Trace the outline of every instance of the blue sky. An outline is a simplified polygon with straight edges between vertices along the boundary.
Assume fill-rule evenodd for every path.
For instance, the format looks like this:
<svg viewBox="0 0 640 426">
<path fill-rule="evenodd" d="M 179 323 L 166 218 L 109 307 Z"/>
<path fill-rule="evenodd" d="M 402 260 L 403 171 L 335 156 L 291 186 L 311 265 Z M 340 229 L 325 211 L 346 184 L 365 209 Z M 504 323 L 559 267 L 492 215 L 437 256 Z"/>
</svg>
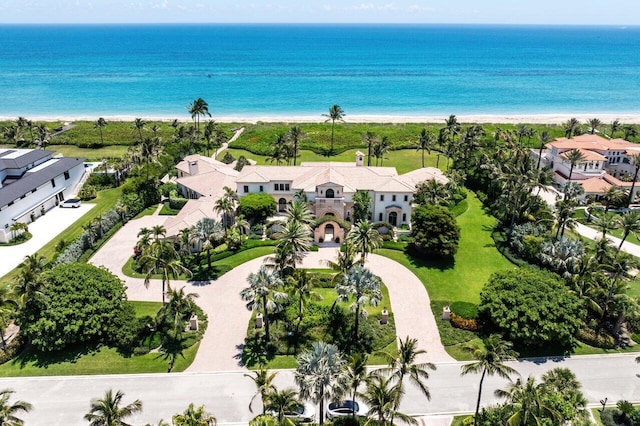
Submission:
<svg viewBox="0 0 640 426">
<path fill-rule="evenodd" d="M 169 22 L 258 23 L 443 23 L 516 24 L 575 24 L 598 25 L 640 25 L 640 0 L 532 0 L 295 0 L 0 0 L 0 23 L 165 23 Z"/>
</svg>

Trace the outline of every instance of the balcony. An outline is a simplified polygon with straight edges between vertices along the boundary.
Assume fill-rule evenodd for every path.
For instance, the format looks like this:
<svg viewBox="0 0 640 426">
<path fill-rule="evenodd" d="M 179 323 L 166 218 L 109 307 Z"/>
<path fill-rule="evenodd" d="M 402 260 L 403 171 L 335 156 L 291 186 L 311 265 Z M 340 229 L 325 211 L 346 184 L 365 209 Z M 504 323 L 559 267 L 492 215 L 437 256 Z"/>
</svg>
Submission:
<svg viewBox="0 0 640 426">
<path fill-rule="evenodd" d="M 318 197 L 314 199 L 317 206 L 344 206 L 345 202 L 343 197 L 335 198 L 322 198 Z"/>
</svg>

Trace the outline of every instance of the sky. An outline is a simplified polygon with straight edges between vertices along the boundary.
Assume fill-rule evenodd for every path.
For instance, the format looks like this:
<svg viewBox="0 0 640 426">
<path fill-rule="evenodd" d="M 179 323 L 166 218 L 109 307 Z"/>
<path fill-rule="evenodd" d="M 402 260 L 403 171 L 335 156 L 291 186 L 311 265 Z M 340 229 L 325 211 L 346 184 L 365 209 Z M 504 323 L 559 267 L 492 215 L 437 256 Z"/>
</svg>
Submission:
<svg viewBox="0 0 640 426">
<path fill-rule="evenodd" d="M 463 23 L 486 24 L 551 24 L 588 25 L 640 25 L 640 0 L 634 0 L 498 0 L 0 0 L 0 23 L 240 23 Z"/>
</svg>

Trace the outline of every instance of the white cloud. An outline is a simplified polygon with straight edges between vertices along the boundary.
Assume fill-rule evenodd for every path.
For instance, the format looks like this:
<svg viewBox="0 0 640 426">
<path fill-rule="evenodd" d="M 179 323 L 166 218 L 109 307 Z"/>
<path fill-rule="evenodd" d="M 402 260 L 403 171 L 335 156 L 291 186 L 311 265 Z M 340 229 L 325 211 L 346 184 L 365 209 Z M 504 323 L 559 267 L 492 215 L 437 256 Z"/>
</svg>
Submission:
<svg viewBox="0 0 640 426">
<path fill-rule="evenodd" d="M 374 4 L 372 3 L 360 3 L 362 4 L 352 6 L 352 9 L 357 10 L 370 10 L 375 8 Z"/>
<path fill-rule="evenodd" d="M 380 10 L 397 10 L 397 8 L 395 5 L 395 3 L 389 3 L 379 7 Z"/>
</svg>

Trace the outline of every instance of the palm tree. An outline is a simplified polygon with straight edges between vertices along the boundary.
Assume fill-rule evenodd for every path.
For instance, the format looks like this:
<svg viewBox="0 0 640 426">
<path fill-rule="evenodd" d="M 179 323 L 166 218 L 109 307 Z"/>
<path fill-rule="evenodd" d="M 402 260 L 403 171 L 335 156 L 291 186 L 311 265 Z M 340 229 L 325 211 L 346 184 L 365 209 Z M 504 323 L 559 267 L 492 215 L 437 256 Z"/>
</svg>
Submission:
<svg viewBox="0 0 640 426">
<path fill-rule="evenodd" d="M 356 223 L 363 221 L 368 220 L 371 213 L 371 208 L 372 202 L 371 197 L 368 190 L 357 190 L 352 198 L 353 204 L 353 222 Z"/>
<path fill-rule="evenodd" d="M 372 147 L 373 147 L 377 139 L 377 136 L 372 132 L 368 131 L 361 137 L 363 137 L 363 141 L 367 144 L 368 148 L 367 162 L 367 166 L 371 166 Z"/>
<path fill-rule="evenodd" d="M 629 235 L 631 234 L 637 237 L 637 234 L 640 233 L 640 211 L 635 210 L 628 212 L 624 213 L 619 219 L 619 223 L 620 227 L 623 231 L 621 241 L 618 247 L 618 251 L 620 251 L 622 246 Z"/>
<path fill-rule="evenodd" d="M 278 134 L 274 143 L 273 144 L 273 149 L 268 159 L 271 162 L 276 162 L 276 165 L 280 165 L 281 162 L 288 162 L 288 160 L 292 154 L 292 149 L 290 149 L 286 135 L 282 134 Z"/>
<path fill-rule="evenodd" d="M 287 294 L 276 290 L 282 287 L 283 283 L 278 273 L 262 265 L 257 272 L 249 274 L 247 280 L 249 287 L 243 289 L 240 293 L 242 300 L 247 302 L 246 306 L 249 310 L 261 312 L 263 315 L 265 330 L 265 344 L 268 344 L 270 340 L 270 326 L 269 313 L 279 311 L 282 307 L 279 302 L 287 299 Z"/>
<path fill-rule="evenodd" d="M 95 399 L 91 401 L 91 405 L 89 413 L 84 416 L 85 420 L 89 421 L 91 426 L 130 426 L 123 420 L 142 410 L 142 401 L 136 400 L 132 403 L 121 408 L 121 403 L 124 396 L 123 392 L 118 390 L 114 395 L 112 390 L 110 389 L 105 393 L 105 397 L 101 399 Z"/>
<path fill-rule="evenodd" d="M 599 127 L 601 127 L 603 123 L 597 118 L 593 118 L 586 121 L 588 122 L 586 123 L 589 127 L 590 134 L 595 134 Z"/>
<path fill-rule="evenodd" d="M 338 252 L 338 254 L 335 261 L 327 260 L 326 263 L 328 267 L 334 271 L 339 272 L 334 277 L 337 281 L 341 282 L 344 276 L 356 265 L 361 265 L 364 263 L 362 258 L 356 261 L 357 250 L 353 244 L 347 241 Z"/>
<path fill-rule="evenodd" d="M 351 393 L 351 399 L 355 400 L 359 386 L 367 380 L 367 370 L 368 354 L 359 352 L 357 352 L 351 355 L 346 366 L 346 382 L 347 388 Z M 353 414 L 355 418 L 355 411 Z"/>
<path fill-rule="evenodd" d="M 249 404 L 249 411 L 253 414 L 252 406 L 253 402 L 258 395 L 260 396 L 263 409 L 262 413 L 265 415 L 266 409 L 265 405 L 267 400 L 268 394 L 276 390 L 273 381 L 277 375 L 277 372 L 271 374 L 262 363 L 257 370 L 253 371 L 253 375 L 248 374 L 244 374 L 244 376 L 250 378 L 254 383 L 256 387 L 256 392 L 252 397 Z"/>
<path fill-rule="evenodd" d="M 344 112 L 340 106 L 336 104 L 330 107 L 328 114 L 324 114 L 322 115 L 329 118 L 324 122 L 332 121 L 331 136 L 331 146 L 330 155 L 333 155 L 334 151 L 334 129 L 336 121 L 343 121 L 345 115 Z"/>
<path fill-rule="evenodd" d="M 288 259 L 287 266 L 295 270 L 297 263 L 301 262 L 305 254 L 310 250 L 312 243 L 311 232 L 311 228 L 309 225 L 296 221 L 288 221 L 283 229 L 281 238 L 278 244 L 278 248 L 282 250 L 285 255 Z"/>
<path fill-rule="evenodd" d="M 26 306 L 43 295 L 42 290 L 43 283 L 39 278 L 40 274 L 47 268 L 47 259 L 43 256 L 35 253 L 25 257 L 25 260 L 18 265 L 20 269 L 15 288 L 16 293 L 20 307 L 24 308 Z"/>
<path fill-rule="evenodd" d="M 98 118 L 94 123 L 94 128 L 98 128 L 100 136 L 101 144 L 102 145 L 104 144 L 103 139 L 103 134 L 102 129 L 108 125 L 107 121 L 102 117 Z"/>
<path fill-rule="evenodd" d="M 629 125 L 624 125 L 622 129 L 624 133 L 624 139 L 628 141 L 632 138 L 636 137 L 638 133 L 638 130 L 636 126 L 632 124 L 627 124 Z"/>
<path fill-rule="evenodd" d="M 236 210 L 237 206 L 238 198 L 237 194 L 234 190 L 227 186 L 223 187 L 224 195 L 216 201 L 214 209 L 217 213 L 222 213 L 222 221 L 225 229 L 227 229 L 232 225 Z"/>
<path fill-rule="evenodd" d="M 437 139 L 433 133 L 423 128 L 420 133 L 419 138 L 417 144 L 417 150 L 421 151 L 422 157 L 422 167 L 425 167 L 424 155 L 425 149 L 431 155 L 431 150 Z"/>
<path fill-rule="evenodd" d="M 306 135 L 302 129 L 298 126 L 293 126 L 287 134 L 288 139 L 292 142 L 293 146 L 293 164 L 295 167 L 297 163 L 298 151 L 298 142 L 305 138 Z"/>
<path fill-rule="evenodd" d="M 569 161 L 570 165 L 570 170 L 568 178 L 569 183 L 571 180 L 573 171 L 576 165 L 581 162 L 584 161 L 585 157 L 583 153 L 578 149 L 573 149 L 563 155 Z"/>
<path fill-rule="evenodd" d="M 324 425 L 325 400 L 339 399 L 344 391 L 346 378 L 345 371 L 345 363 L 344 356 L 335 345 L 321 342 L 313 342 L 312 349 L 304 352 L 297 357 L 297 361 L 298 365 L 295 372 L 295 380 L 300 390 L 300 397 L 304 399 L 311 399 L 314 403 L 319 404 L 319 424 Z"/>
<path fill-rule="evenodd" d="M 179 336 L 184 328 L 184 323 L 191 318 L 195 308 L 195 298 L 199 297 L 199 295 L 195 293 L 185 293 L 184 286 L 179 289 L 173 289 L 168 284 L 166 296 L 170 300 L 159 310 L 158 315 L 163 323 L 168 320 L 173 324 L 175 336 Z"/>
<path fill-rule="evenodd" d="M 307 204 L 308 203 L 295 199 L 287 206 L 285 213 L 286 219 L 290 222 L 292 221 L 307 225 L 309 225 L 314 221 L 314 216 Z"/>
<path fill-rule="evenodd" d="M 627 201 L 629 197 L 625 190 L 615 186 L 611 186 L 607 191 L 603 197 L 603 199 L 605 206 L 605 213 L 607 213 L 612 206 L 621 207 Z"/>
<path fill-rule="evenodd" d="M 387 136 L 383 136 L 381 139 L 377 140 L 373 147 L 373 153 L 376 158 L 376 166 L 378 166 L 378 161 L 381 167 L 383 163 L 384 157 L 389 150 L 391 146 L 391 142 Z"/>
<path fill-rule="evenodd" d="M 631 155 L 631 163 L 633 164 L 634 170 L 634 177 L 632 183 L 631 189 L 630 189 L 628 205 L 629 205 L 635 200 L 635 196 L 634 191 L 639 172 L 640 172 L 640 153 L 636 154 Z"/>
<path fill-rule="evenodd" d="M 379 374 L 372 373 L 367 377 L 365 393 L 360 394 L 369 408 L 367 415 L 378 420 L 377 425 L 393 425 L 395 418 L 399 419 L 404 423 L 415 425 L 419 423 L 416 419 L 397 410 L 405 390 L 397 384 L 393 386 L 393 377 L 385 378 Z"/>
<path fill-rule="evenodd" d="M 32 410 L 33 405 L 25 401 L 19 400 L 13 403 L 8 402 L 11 397 L 11 395 L 16 392 L 10 389 L 5 389 L 0 392 L 0 425 L 14 426 L 23 425 L 24 421 L 16 416 L 21 412 L 27 413 Z"/>
<path fill-rule="evenodd" d="M 286 283 L 289 290 L 289 294 L 296 297 L 298 301 L 298 321 L 296 328 L 298 331 L 306 310 L 305 301 L 313 297 L 318 300 L 322 299 L 322 295 L 312 290 L 318 286 L 318 282 L 313 275 L 306 270 L 297 269 L 292 276 L 287 277 Z"/>
<path fill-rule="evenodd" d="M 285 421 L 285 414 L 289 412 L 294 412 L 301 405 L 301 401 L 298 398 L 294 389 L 290 388 L 282 391 L 275 389 L 269 392 L 266 398 L 266 410 L 275 413 L 276 416 L 280 425 L 286 424 Z"/>
<path fill-rule="evenodd" d="M 619 223 L 618 216 L 614 214 L 610 213 L 602 213 L 594 216 L 594 227 L 602 232 L 602 239 L 606 239 L 606 234 L 614 230 L 619 228 Z"/>
<path fill-rule="evenodd" d="M 154 274 L 161 274 L 162 284 L 162 302 L 165 303 L 166 288 L 169 284 L 171 278 L 176 279 L 183 273 L 191 277 L 191 272 L 179 262 L 180 257 L 171 241 L 165 240 L 160 240 L 152 243 L 147 251 L 140 257 L 139 262 L 145 272 L 144 284 L 147 289 Z"/>
<path fill-rule="evenodd" d="M 427 370 L 436 370 L 436 366 L 430 362 L 416 363 L 416 357 L 426 354 L 426 350 L 417 349 L 417 340 L 407 336 L 404 341 L 399 338 L 399 344 L 395 353 L 383 352 L 383 355 L 387 362 L 388 367 L 381 369 L 381 374 L 390 375 L 396 382 L 401 392 L 404 392 L 404 380 L 407 376 L 410 382 L 422 392 L 429 401 L 431 397 L 429 390 L 424 381 L 429 378 L 429 374 Z M 390 422 L 393 424 L 393 417 Z M 394 408 L 397 410 L 397 404 Z"/>
<path fill-rule="evenodd" d="M 142 135 L 142 131 L 145 127 L 147 123 L 144 119 L 140 118 L 135 118 L 134 123 L 134 129 L 138 130 L 139 136 L 139 142 L 142 143 L 143 139 Z"/>
<path fill-rule="evenodd" d="M 204 405 L 195 408 L 193 403 L 191 403 L 183 413 L 174 415 L 172 421 L 174 426 L 215 426 L 217 423 L 217 419 L 212 415 L 206 411 Z"/>
<path fill-rule="evenodd" d="M 552 138 L 550 134 L 546 131 L 542 131 L 539 135 L 539 138 L 541 143 L 538 154 L 538 159 L 536 168 L 540 168 L 541 159 L 542 155 L 542 152 L 547 143 L 551 142 Z"/>
<path fill-rule="evenodd" d="M 341 283 L 336 288 L 339 300 L 346 302 L 353 296 L 354 302 L 350 305 L 350 309 L 355 312 L 354 327 L 354 344 L 357 345 L 359 338 L 359 318 L 367 319 L 368 314 L 367 310 L 362 308 L 368 303 L 371 306 L 377 306 L 382 297 L 382 293 L 380 287 L 380 280 L 368 269 L 358 265 L 351 268 L 343 278 Z"/>
<path fill-rule="evenodd" d="M 360 221 L 350 229 L 345 240 L 356 248 L 361 254 L 363 261 L 366 261 L 367 254 L 378 248 L 382 243 L 382 239 L 377 230 L 372 227 L 370 222 L 366 221 Z"/>
<path fill-rule="evenodd" d="M 510 379 L 510 375 L 517 374 L 516 370 L 503 363 L 516 358 L 518 354 L 512 350 L 512 343 L 504 340 L 497 334 L 493 334 L 483 340 L 483 348 L 476 345 L 465 347 L 466 351 L 470 353 L 476 361 L 462 366 L 462 375 L 481 372 L 481 375 L 478 394 L 474 419 L 474 425 L 476 424 L 480 406 L 483 382 L 486 375 L 492 376 L 496 374 L 506 379 Z"/>
<path fill-rule="evenodd" d="M 565 136 L 569 139 L 573 138 L 572 137 L 576 132 L 580 125 L 580 122 L 575 118 L 571 118 L 565 123 L 564 124 L 565 132 Z"/>
<path fill-rule="evenodd" d="M 4 337 L 4 333 L 10 322 L 11 318 L 14 318 L 17 310 L 19 306 L 17 302 L 15 301 L 12 289 L 8 286 L 0 286 L 0 338 L 2 342 L 2 348 L 5 352 L 6 350 L 7 343 Z"/>
<path fill-rule="evenodd" d="M 199 127 L 200 120 L 200 116 L 207 116 L 211 117 L 211 114 L 209 113 L 208 104 L 203 98 L 199 97 L 193 101 L 193 103 L 189 105 L 188 110 L 191 115 L 191 117 L 194 121 L 196 128 L 196 132 L 198 136 L 200 134 Z"/>
<path fill-rule="evenodd" d="M 534 377 L 530 376 L 524 383 L 520 378 L 506 390 L 498 390 L 495 392 L 496 396 L 507 398 L 508 402 L 512 408 L 513 414 L 506 420 L 508 425 L 513 426 L 526 426 L 532 424 L 538 425 L 542 419 L 549 419 L 553 421 L 553 424 L 562 424 L 564 420 L 561 414 L 552 407 L 548 405 L 545 399 L 543 385 L 535 383 Z"/>
<path fill-rule="evenodd" d="M 614 134 L 619 131 L 622 130 L 622 125 L 620 121 L 616 119 L 616 120 L 613 121 L 610 126 L 610 138 L 613 138 Z"/>
<path fill-rule="evenodd" d="M 204 141 L 205 141 L 206 155 L 209 156 L 209 152 L 212 147 L 212 143 L 217 129 L 217 125 L 214 120 L 210 120 L 206 122 L 203 135 Z"/>
</svg>

